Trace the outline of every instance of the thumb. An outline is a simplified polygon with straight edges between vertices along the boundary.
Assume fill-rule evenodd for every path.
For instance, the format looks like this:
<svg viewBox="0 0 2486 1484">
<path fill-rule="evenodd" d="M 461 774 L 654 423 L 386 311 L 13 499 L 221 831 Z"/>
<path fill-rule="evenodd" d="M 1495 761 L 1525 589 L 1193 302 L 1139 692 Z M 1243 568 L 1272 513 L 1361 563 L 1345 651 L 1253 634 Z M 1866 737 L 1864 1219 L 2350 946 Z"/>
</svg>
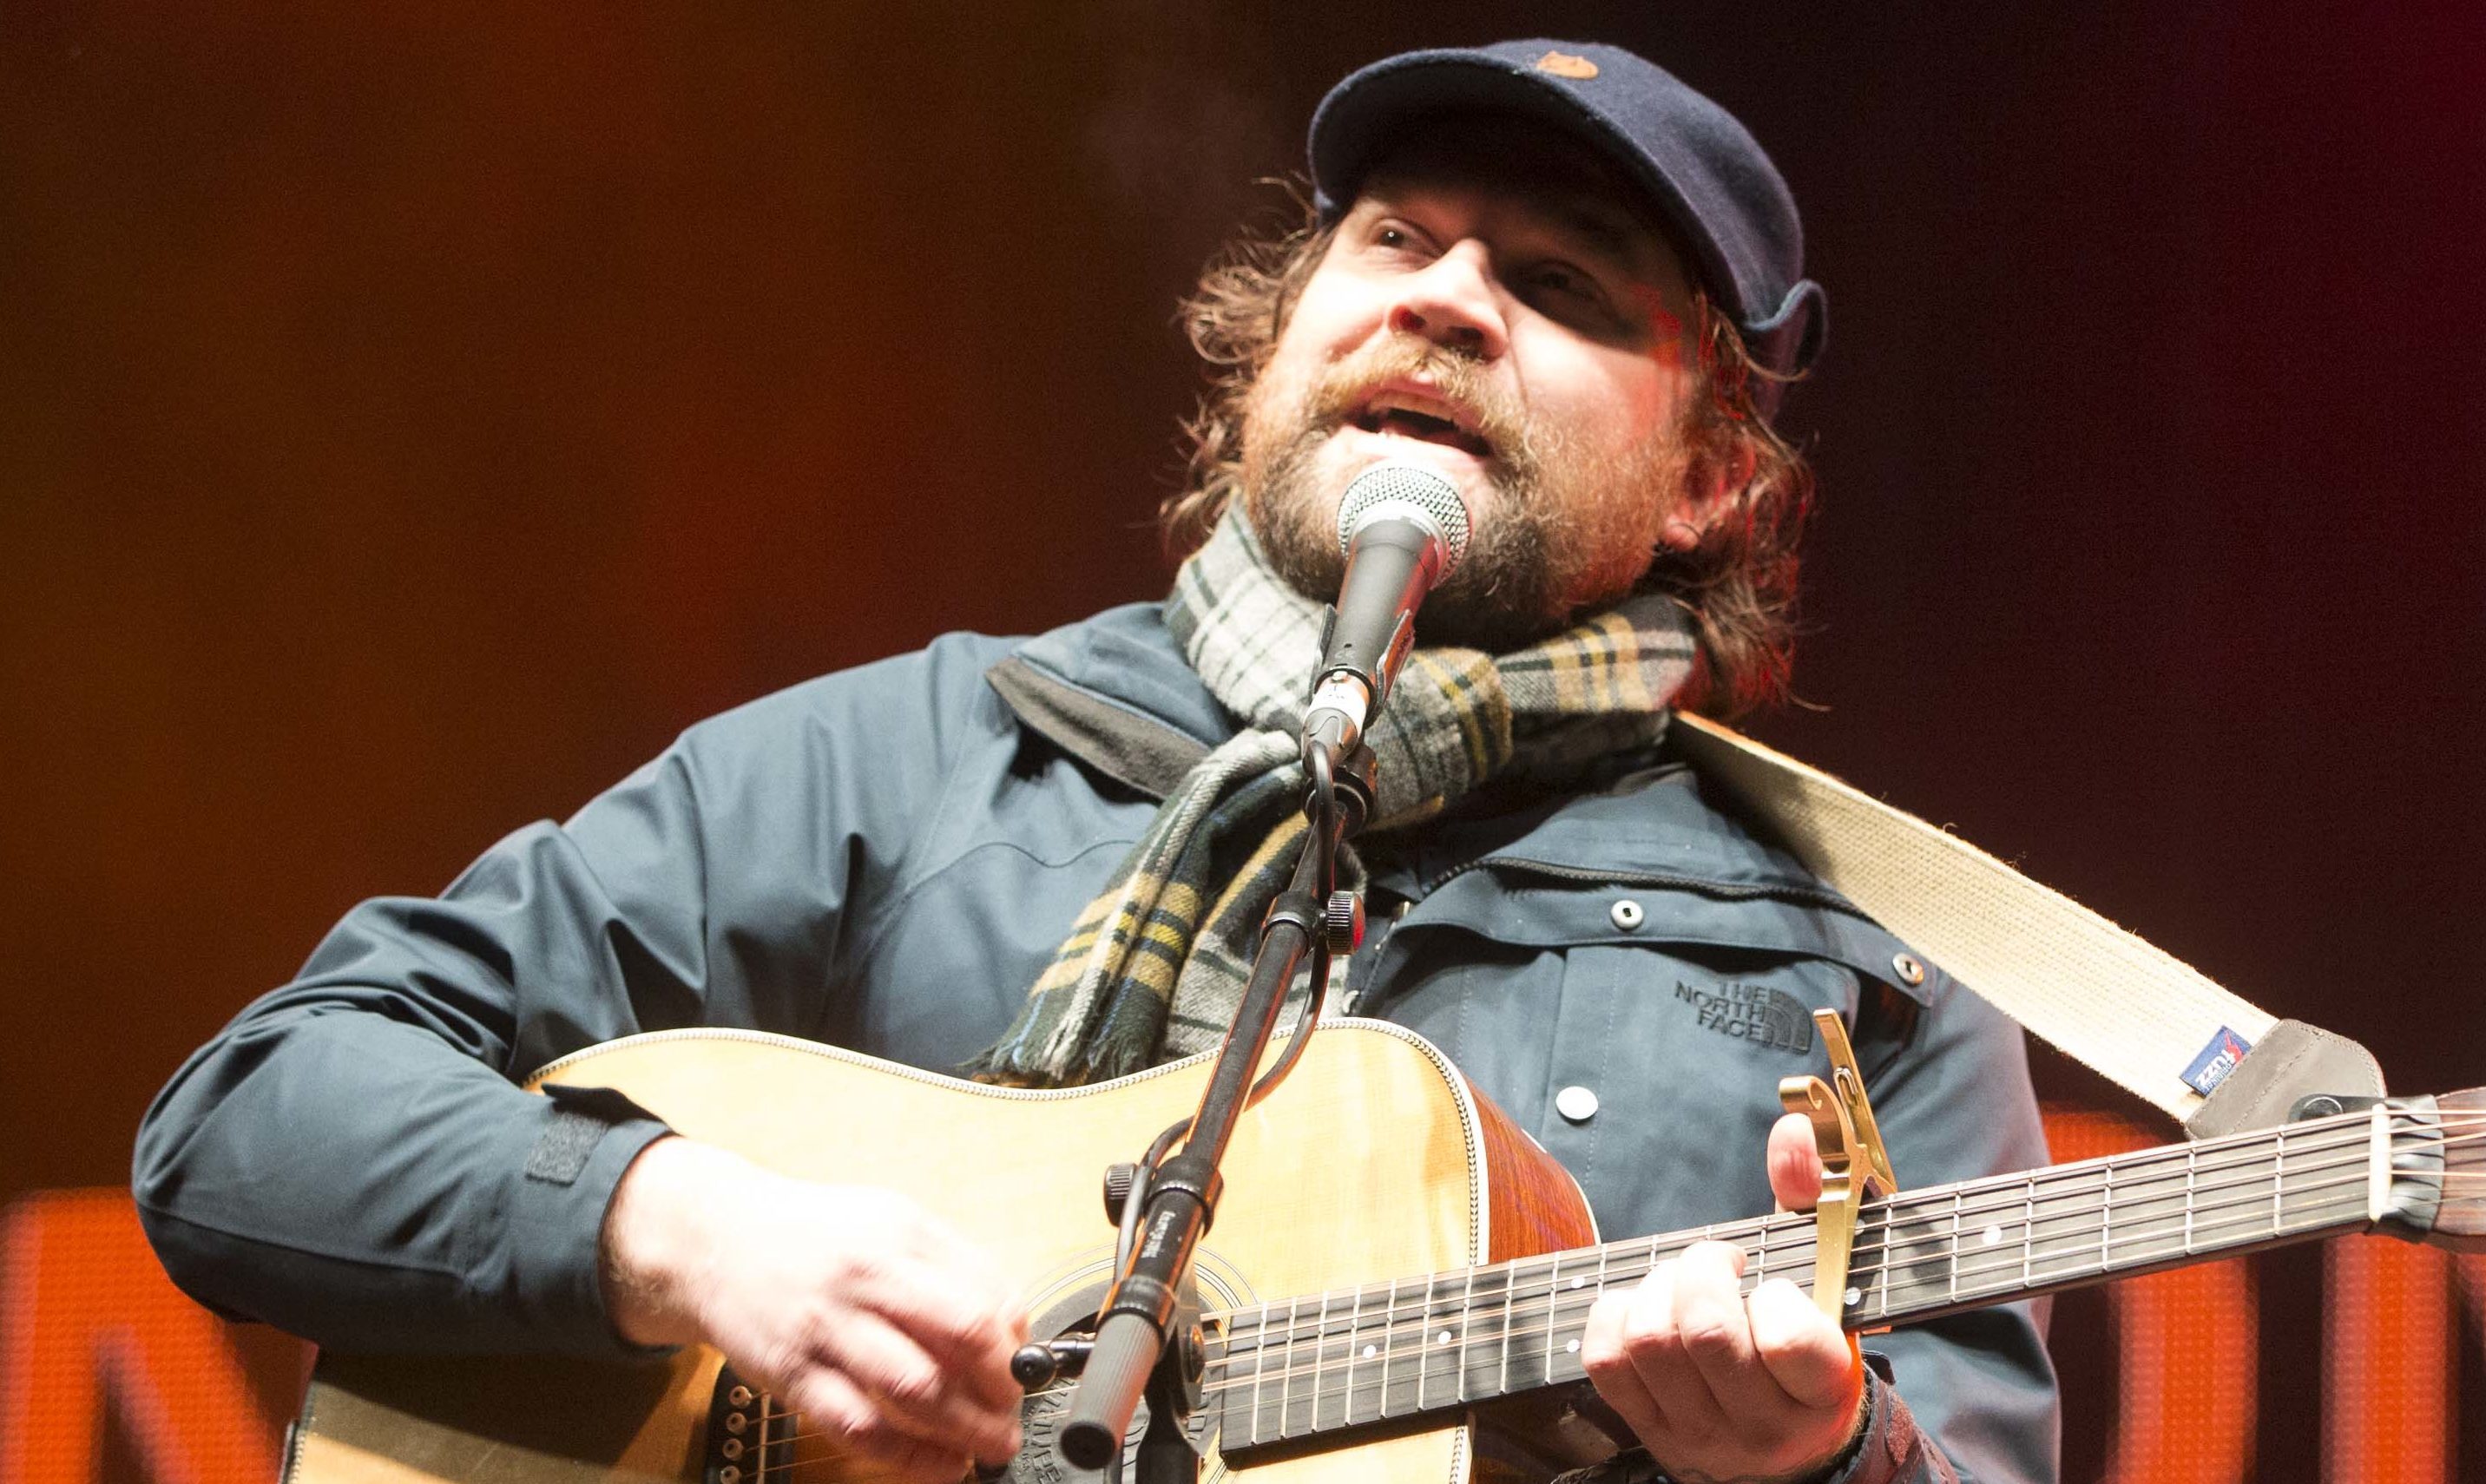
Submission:
<svg viewBox="0 0 2486 1484">
<path fill-rule="evenodd" d="M 1766 1156 L 1767 1171 L 1774 1198 L 1782 1209 L 1791 1211 L 1810 1210 L 1817 1201 L 1822 1188 L 1823 1165 L 1814 1144 L 1809 1121 L 1800 1113 L 1785 1113 L 1773 1127 L 1769 1137 Z"/>
</svg>

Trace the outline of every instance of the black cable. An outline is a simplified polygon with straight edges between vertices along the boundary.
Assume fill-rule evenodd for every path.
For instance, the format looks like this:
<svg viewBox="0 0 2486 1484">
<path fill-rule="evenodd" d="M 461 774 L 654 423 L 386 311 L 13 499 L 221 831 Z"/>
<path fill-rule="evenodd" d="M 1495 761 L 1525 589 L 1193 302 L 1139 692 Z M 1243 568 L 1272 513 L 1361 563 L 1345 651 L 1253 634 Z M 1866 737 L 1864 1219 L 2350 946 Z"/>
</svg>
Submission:
<svg viewBox="0 0 2486 1484">
<path fill-rule="evenodd" d="M 1305 848 L 1316 851 L 1318 894 L 1324 905 L 1335 889 L 1338 810 L 1334 769 L 1324 749 L 1307 749 L 1310 784 L 1305 811 L 1312 816 Z M 1285 1034 L 1286 1046 L 1281 1057 L 1248 1090 L 1242 1107 L 1247 1112 L 1278 1085 L 1292 1068 L 1311 1038 L 1305 1033 L 1325 1003 L 1331 952 L 1325 932 L 1314 935 L 1311 944 L 1310 989 L 1304 1003 Z M 1137 1237 L 1140 1216 L 1156 1171 L 1176 1141 L 1186 1139 L 1194 1121 L 1187 1116 L 1167 1127 L 1153 1141 L 1138 1165 L 1132 1189 L 1124 1200 L 1118 1235 L 1116 1267 L 1124 1266 Z"/>
<path fill-rule="evenodd" d="M 1315 852 L 1316 897 L 1325 908 L 1336 888 L 1339 804 L 1332 759 L 1325 748 L 1306 748 L 1306 763 L 1309 779 L 1306 811 L 1312 816 L 1305 848 Z M 1305 1003 L 1287 1031 L 1284 1049 L 1277 1061 L 1252 1086 L 1242 1106 L 1247 1112 L 1285 1078 L 1310 1043 L 1309 1031 L 1325 1003 L 1331 956 L 1326 930 L 1312 934 L 1309 989 Z"/>
</svg>

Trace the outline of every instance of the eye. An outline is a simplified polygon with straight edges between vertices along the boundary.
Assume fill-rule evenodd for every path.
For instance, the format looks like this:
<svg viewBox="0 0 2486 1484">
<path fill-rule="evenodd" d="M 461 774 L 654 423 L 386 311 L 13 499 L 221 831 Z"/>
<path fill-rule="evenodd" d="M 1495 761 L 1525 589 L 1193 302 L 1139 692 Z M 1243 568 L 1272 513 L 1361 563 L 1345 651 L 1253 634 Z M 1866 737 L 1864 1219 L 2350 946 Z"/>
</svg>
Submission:
<svg viewBox="0 0 2486 1484">
<path fill-rule="evenodd" d="M 1556 261 L 1537 264 L 1529 270 L 1524 279 L 1531 287 L 1547 292 L 1602 303 L 1603 293 L 1595 280 L 1583 271 L 1567 263 Z"/>
<path fill-rule="evenodd" d="M 1366 232 L 1365 240 L 1369 249 L 1380 254 L 1397 256 L 1421 256 L 1428 251 L 1428 242 L 1418 230 L 1399 219 L 1384 218 L 1375 221 Z"/>
<path fill-rule="evenodd" d="M 1531 265 L 1518 278 L 1520 296 L 1548 317 L 1599 334 L 1612 333 L 1625 323 L 1598 276 L 1561 260 L 1545 260 Z"/>
</svg>

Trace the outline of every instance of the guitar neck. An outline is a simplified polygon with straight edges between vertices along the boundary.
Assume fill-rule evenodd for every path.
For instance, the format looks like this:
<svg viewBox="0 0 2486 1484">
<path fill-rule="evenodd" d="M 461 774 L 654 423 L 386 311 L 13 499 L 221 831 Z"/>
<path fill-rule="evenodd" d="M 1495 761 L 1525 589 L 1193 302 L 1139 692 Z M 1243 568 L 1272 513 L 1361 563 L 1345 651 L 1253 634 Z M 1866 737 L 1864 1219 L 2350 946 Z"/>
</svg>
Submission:
<svg viewBox="0 0 2486 1484">
<path fill-rule="evenodd" d="M 1841 1313 L 1850 1331 L 1895 1325 L 2119 1278 L 2388 1223 L 2422 1235 L 2442 1188 L 2441 1126 L 2430 1104 L 2418 1103 L 1922 1190 L 1867 1202 L 1860 1209 Z M 1652 1267 L 1702 1240 L 1730 1241 L 1746 1253 L 1745 1291 L 1774 1278 L 1812 1289 L 1816 1225 L 1809 1214 L 1782 1214 L 1252 1306 L 1210 1317 L 1211 1347 L 1202 1402 L 1219 1415 L 1223 1449 L 1237 1453 L 1341 1429 L 1419 1416 L 1585 1380 L 1580 1349 L 1589 1308 L 1607 1289 L 1637 1283 Z"/>
</svg>

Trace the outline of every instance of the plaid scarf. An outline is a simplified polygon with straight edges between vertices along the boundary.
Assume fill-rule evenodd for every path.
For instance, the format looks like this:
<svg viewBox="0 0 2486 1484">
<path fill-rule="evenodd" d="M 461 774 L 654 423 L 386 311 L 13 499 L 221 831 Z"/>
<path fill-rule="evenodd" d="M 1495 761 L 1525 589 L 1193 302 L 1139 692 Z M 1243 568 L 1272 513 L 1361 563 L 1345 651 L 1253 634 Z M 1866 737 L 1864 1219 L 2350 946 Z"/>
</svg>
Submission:
<svg viewBox="0 0 2486 1484">
<path fill-rule="evenodd" d="M 1084 910 L 1011 1026 L 970 1068 L 984 1079 L 1018 1086 L 1065 1086 L 1111 1078 L 1214 1046 L 1224 1036 L 1248 981 L 1259 922 L 1290 875 L 1306 826 L 1299 735 L 1325 612 L 1275 575 L 1240 515 L 1229 515 L 1179 571 L 1166 608 L 1168 625 L 1205 685 L 1246 727 L 1198 763 L 1169 796 L 1100 894 Z M 1377 756 L 1373 832 L 1427 820 L 1489 778 L 1559 783 L 1616 752 L 1653 745 L 1664 733 L 1670 701 L 1692 668 L 1695 642 L 1671 599 L 1640 594 L 1534 646 L 1498 657 L 1472 648 L 1415 649 L 1367 740 Z"/>
</svg>

